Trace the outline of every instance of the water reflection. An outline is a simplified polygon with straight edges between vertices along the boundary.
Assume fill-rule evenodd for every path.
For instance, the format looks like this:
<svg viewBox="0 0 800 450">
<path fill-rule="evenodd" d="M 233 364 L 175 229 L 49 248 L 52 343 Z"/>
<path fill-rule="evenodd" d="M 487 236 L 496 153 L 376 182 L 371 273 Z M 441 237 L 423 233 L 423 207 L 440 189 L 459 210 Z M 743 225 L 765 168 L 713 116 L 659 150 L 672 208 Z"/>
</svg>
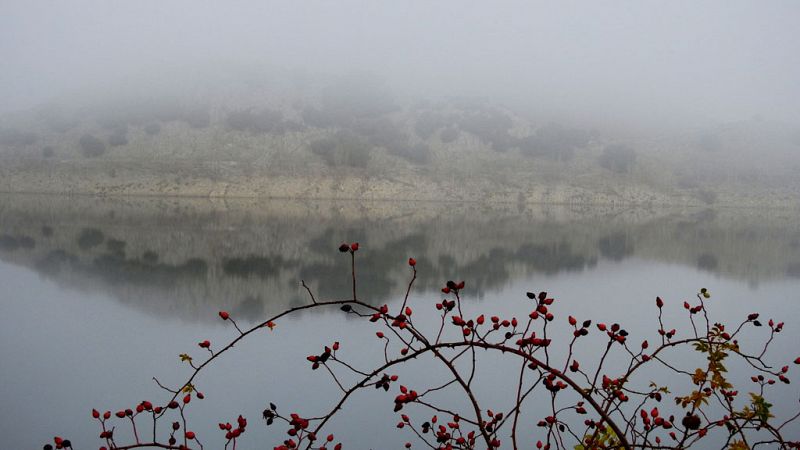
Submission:
<svg viewBox="0 0 800 450">
<path fill-rule="evenodd" d="M 621 262 L 632 257 L 682 265 L 756 285 L 763 281 L 800 277 L 800 223 L 797 212 L 788 211 L 592 208 L 557 206 L 525 207 L 466 204 L 371 203 L 176 199 L 138 199 L 68 198 L 17 195 L 0 197 L 0 260 L 29 268 L 67 288 L 88 292 L 101 292 L 150 314 L 178 314 L 189 319 L 212 317 L 208 312 L 225 306 L 252 320 L 304 300 L 298 285 L 300 279 L 329 296 L 349 296 L 348 260 L 335 250 L 342 241 L 359 241 L 365 251 L 359 253 L 360 296 L 376 303 L 386 301 L 406 285 L 408 272 L 404 262 L 409 255 L 417 258 L 421 291 L 436 291 L 445 279 L 469 279 L 473 296 L 479 298 L 535 274 L 551 275 L 592 269 L 601 261 Z"/>
</svg>

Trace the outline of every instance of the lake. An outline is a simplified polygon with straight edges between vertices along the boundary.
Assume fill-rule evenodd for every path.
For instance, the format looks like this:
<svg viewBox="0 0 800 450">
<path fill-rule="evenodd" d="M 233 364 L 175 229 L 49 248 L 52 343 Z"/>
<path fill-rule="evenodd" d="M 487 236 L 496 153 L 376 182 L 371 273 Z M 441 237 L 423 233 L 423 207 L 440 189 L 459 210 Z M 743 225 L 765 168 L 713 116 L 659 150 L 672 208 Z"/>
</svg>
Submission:
<svg viewBox="0 0 800 450">
<path fill-rule="evenodd" d="M 235 336 L 235 330 L 216 315 L 225 309 L 245 327 L 289 307 L 309 302 L 301 279 L 321 298 L 348 298 L 351 289 L 349 258 L 336 250 L 341 242 L 360 242 L 357 263 L 360 299 L 396 308 L 401 303 L 410 274 L 407 258 L 416 258 L 419 275 L 410 299 L 420 326 L 437 326 L 423 316 L 441 297 L 440 289 L 447 280 L 465 280 L 464 299 L 465 317 L 479 314 L 526 317 L 532 306 L 525 292 L 545 290 L 556 299 L 557 323 L 568 315 L 624 324 L 634 342 L 657 339 L 655 296 L 665 298 L 665 321 L 685 330 L 684 299 L 696 303 L 695 294 L 704 287 L 713 292 L 708 304 L 714 319 L 734 323 L 756 311 L 787 324 L 767 356 L 780 365 L 800 355 L 800 211 L 748 209 L 644 208 L 506 204 L 496 205 L 443 203 L 68 197 L 0 194 L 0 395 L 3 448 L 38 448 L 55 435 L 70 437 L 76 448 L 97 448 L 99 428 L 89 415 L 92 408 L 115 411 L 148 399 L 155 403 L 167 398 L 151 378 L 172 386 L 182 383 L 190 370 L 177 356 L 185 351 L 200 360 L 204 353 L 196 344 L 205 338 L 218 345 Z M 196 381 L 207 398 L 187 410 L 206 448 L 222 447 L 223 439 L 215 424 L 244 414 L 250 422 L 240 448 L 272 447 L 284 439 L 285 425 L 266 428 L 258 416 L 271 400 L 282 412 L 297 411 L 307 416 L 319 414 L 337 398 L 337 388 L 323 370 L 311 371 L 305 358 L 337 340 L 342 342 L 342 356 L 365 368 L 383 359 L 383 347 L 374 335 L 376 325 L 352 318 L 335 308 L 288 317 L 231 350 Z M 398 416 L 391 411 L 396 390 L 384 394 L 371 389 L 357 395 L 329 426 L 351 448 L 398 448 L 413 435 L 394 427 Z M 516 368 L 509 377 L 502 360 L 488 355 L 477 390 L 498 410 L 514 391 Z M 445 374 L 430 359 L 396 372 L 410 386 L 432 385 Z M 776 415 L 797 409 L 797 383 L 771 390 Z M 529 418 L 522 437 L 527 445 L 542 437 L 536 418 Z M 732 363 L 731 372 L 743 377 L 742 391 L 749 389 L 747 368 Z M 586 346 L 582 362 L 588 365 L 597 352 Z M 130 429 L 120 426 L 117 442 L 127 442 Z M 442 393 L 441 401 L 459 403 L 460 396 Z M 763 339 L 767 330 L 752 330 L 752 337 Z"/>
</svg>

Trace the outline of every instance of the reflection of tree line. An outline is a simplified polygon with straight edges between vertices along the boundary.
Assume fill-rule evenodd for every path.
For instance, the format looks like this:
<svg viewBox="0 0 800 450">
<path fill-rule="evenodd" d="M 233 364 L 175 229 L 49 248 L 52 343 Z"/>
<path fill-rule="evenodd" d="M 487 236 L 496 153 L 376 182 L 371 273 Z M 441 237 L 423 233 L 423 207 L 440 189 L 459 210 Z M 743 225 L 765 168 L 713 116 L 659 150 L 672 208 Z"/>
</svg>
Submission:
<svg viewBox="0 0 800 450">
<path fill-rule="evenodd" d="M 422 290 L 437 291 L 446 279 L 468 279 L 471 290 L 479 297 L 530 273 L 554 274 L 594 267 L 600 260 L 621 261 L 636 254 L 641 257 L 678 262 L 717 273 L 730 268 L 731 259 L 716 251 L 732 239 L 740 244 L 736 263 L 750 267 L 763 266 L 761 259 L 777 256 L 749 250 L 768 242 L 767 248 L 794 248 L 796 259 L 782 254 L 782 270 L 772 276 L 800 277 L 799 235 L 796 230 L 740 228 L 726 231 L 713 214 L 682 218 L 662 218 L 632 223 L 596 220 L 564 222 L 526 217 L 487 216 L 480 218 L 450 217 L 444 223 L 438 218 L 409 223 L 368 220 L 346 220 L 332 216 L 310 225 L 308 218 L 269 218 L 261 221 L 244 214 L 238 222 L 241 227 L 227 227 L 218 235 L 190 221 L 167 220 L 170 232 L 180 237 L 171 248 L 165 245 L 161 227 L 139 228 L 127 235 L 127 230 L 112 226 L 101 227 L 102 217 L 85 218 L 93 226 L 60 229 L 50 217 L 43 223 L 30 215 L 15 224 L 0 220 L 0 258 L 31 267 L 49 277 L 63 281 L 63 274 L 77 275 L 82 288 L 107 290 L 117 297 L 125 290 L 130 303 L 148 303 L 143 297 L 154 292 L 173 303 L 182 304 L 188 296 L 206 306 L 229 301 L 229 306 L 254 319 L 275 303 L 299 302 L 302 295 L 296 284 L 302 278 L 327 298 L 350 295 L 348 259 L 335 250 L 344 238 L 356 237 L 366 250 L 358 254 L 360 298 L 380 303 L 402 292 L 409 275 L 403 259 L 414 255 L 420 275 L 418 285 Z M 161 216 L 151 219 L 161 224 Z"/>
</svg>

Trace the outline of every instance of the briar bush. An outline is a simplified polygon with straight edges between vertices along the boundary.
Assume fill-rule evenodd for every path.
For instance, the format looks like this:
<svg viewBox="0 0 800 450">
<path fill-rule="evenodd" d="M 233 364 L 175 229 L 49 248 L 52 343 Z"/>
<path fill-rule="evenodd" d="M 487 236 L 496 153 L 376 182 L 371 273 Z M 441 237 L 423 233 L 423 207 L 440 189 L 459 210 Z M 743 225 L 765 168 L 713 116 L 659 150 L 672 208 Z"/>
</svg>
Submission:
<svg viewBox="0 0 800 450">
<path fill-rule="evenodd" d="M 375 343 L 383 352 L 370 368 L 358 367 L 346 356 L 364 348 L 345 349 L 334 335 L 320 344 L 317 352 L 297 357 L 331 379 L 331 389 L 339 394 L 328 410 L 310 412 L 299 397 L 297 405 L 276 405 L 265 398 L 261 419 L 283 436 L 270 444 L 275 450 L 344 448 L 330 420 L 343 411 L 356 392 L 367 390 L 386 397 L 385 405 L 397 415 L 396 429 L 410 438 L 405 448 L 460 449 L 536 448 L 541 449 L 652 449 L 719 448 L 735 450 L 759 448 L 800 448 L 795 424 L 800 412 L 777 418 L 772 404 L 777 386 L 789 383 L 790 361 L 770 363 L 765 356 L 785 324 L 752 312 L 737 323 L 724 324 L 712 319 L 708 306 L 712 294 L 706 289 L 699 290 L 694 300 L 671 306 L 659 297 L 653 303 L 652 334 L 634 337 L 621 322 L 627 317 L 615 313 L 616 321 L 570 315 L 547 292 L 526 292 L 519 296 L 529 312 L 521 317 L 486 314 L 466 316 L 464 306 L 465 281 L 444 281 L 437 300 L 413 305 L 410 296 L 417 278 L 417 260 L 408 258 L 409 280 L 402 301 L 392 306 L 371 304 L 358 295 L 356 265 L 359 243 L 340 245 L 350 267 L 351 296 L 341 299 L 321 299 L 302 281 L 308 302 L 282 311 L 249 328 L 242 328 L 231 313 L 222 310 L 217 314 L 231 329 L 232 339 L 218 344 L 202 338 L 197 341 L 200 354 L 181 353 L 180 360 L 189 367 L 189 375 L 177 386 L 166 386 L 153 378 L 164 394 L 158 402 L 145 400 L 115 412 L 94 409 L 90 414 L 100 427 L 101 450 L 153 447 L 167 449 L 204 448 L 200 437 L 217 433 L 225 448 L 235 449 L 252 425 L 242 414 L 232 420 L 223 417 L 218 425 L 207 430 L 188 424 L 186 411 L 206 398 L 201 389 L 203 372 L 243 340 L 275 329 L 286 317 L 314 309 L 330 309 L 374 328 Z M 395 373 L 402 366 L 411 365 L 422 356 L 434 361 L 448 375 L 446 380 L 408 384 Z M 477 365 L 488 358 L 499 358 L 512 364 L 515 383 L 503 384 L 481 378 Z M 437 401 L 436 393 L 450 391 L 463 401 L 454 404 Z M 133 442 L 119 442 L 117 430 L 123 427 L 132 429 Z M 70 440 L 55 436 L 56 448 L 72 448 Z M 738 362 L 750 373 L 729 374 L 728 369 Z M 500 391 L 508 391 L 509 404 L 499 404 Z M 265 443 L 248 443 L 248 448 L 263 447 Z M 671 310 L 683 308 L 678 320 Z M 580 351 L 585 348 L 597 348 L 593 354 Z M 742 374 L 748 383 L 737 385 Z"/>
</svg>

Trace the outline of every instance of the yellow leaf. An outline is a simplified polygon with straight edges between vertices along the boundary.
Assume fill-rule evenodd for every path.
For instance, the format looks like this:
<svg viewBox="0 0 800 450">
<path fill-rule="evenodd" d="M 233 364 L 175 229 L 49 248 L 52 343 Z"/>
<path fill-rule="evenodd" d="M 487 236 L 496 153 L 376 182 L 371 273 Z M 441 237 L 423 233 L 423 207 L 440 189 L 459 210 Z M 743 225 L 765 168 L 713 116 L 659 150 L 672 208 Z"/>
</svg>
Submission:
<svg viewBox="0 0 800 450">
<path fill-rule="evenodd" d="M 732 442 L 728 448 L 730 450 L 749 450 L 749 448 L 743 441 L 739 440 Z"/>
</svg>

